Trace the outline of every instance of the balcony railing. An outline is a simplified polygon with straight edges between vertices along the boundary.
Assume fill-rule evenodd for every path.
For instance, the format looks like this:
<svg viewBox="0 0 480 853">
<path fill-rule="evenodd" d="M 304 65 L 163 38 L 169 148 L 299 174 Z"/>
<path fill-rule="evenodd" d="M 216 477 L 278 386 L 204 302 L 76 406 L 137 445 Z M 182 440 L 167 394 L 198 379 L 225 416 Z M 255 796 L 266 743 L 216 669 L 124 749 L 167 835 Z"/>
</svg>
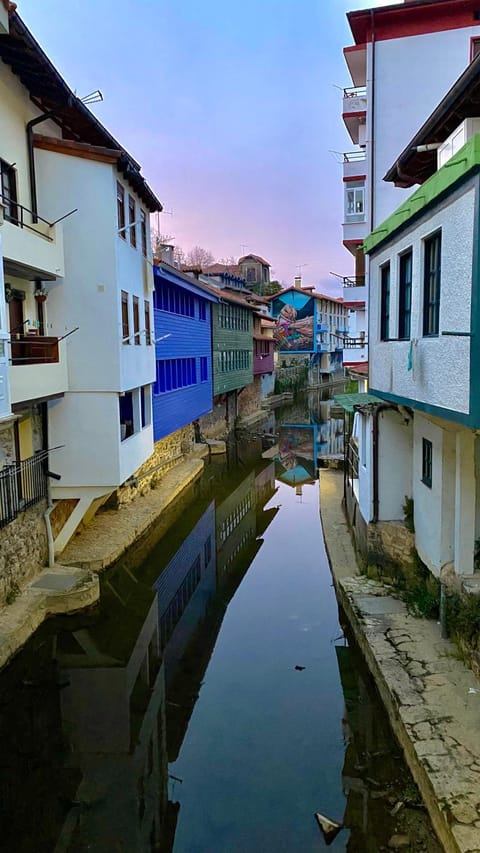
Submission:
<svg viewBox="0 0 480 853">
<path fill-rule="evenodd" d="M 11 334 L 11 362 L 13 366 L 22 365 L 55 363 L 59 363 L 59 348 L 58 344 L 59 340 L 58 337 L 29 335 Z"/>
<path fill-rule="evenodd" d="M 343 287 L 361 287 L 365 286 L 365 274 L 360 276 L 344 276 L 342 279 Z"/>
<path fill-rule="evenodd" d="M 366 154 L 365 150 L 358 150 L 351 152 L 343 152 L 342 157 L 343 155 L 343 163 L 350 163 L 362 161 L 366 160 Z"/>
<path fill-rule="evenodd" d="M 355 98 L 366 97 L 367 92 L 366 91 L 366 87 L 347 87 L 343 89 L 344 97 L 348 99 L 351 98 Z"/>
<path fill-rule="evenodd" d="M 356 479 L 358 481 L 359 473 L 359 457 L 357 444 L 351 438 L 346 447 L 346 459 L 347 475 L 351 481 Z"/>
<path fill-rule="evenodd" d="M 0 472 L 0 528 L 4 527 L 11 522 L 15 520 L 20 513 L 39 502 L 47 496 L 47 476 L 46 469 L 48 454 L 45 450 L 40 452 L 25 460 L 5 465 Z"/>
</svg>

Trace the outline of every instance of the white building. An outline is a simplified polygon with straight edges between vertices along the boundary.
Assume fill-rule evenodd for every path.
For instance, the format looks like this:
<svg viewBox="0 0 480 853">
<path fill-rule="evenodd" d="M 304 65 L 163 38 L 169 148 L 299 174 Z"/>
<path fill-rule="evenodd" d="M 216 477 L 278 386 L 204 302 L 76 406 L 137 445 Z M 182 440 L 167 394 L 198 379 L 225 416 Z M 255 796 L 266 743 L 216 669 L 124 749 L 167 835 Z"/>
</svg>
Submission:
<svg viewBox="0 0 480 853">
<path fill-rule="evenodd" d="M 462 75 L 396 160 L 388 173 L 392 180 L 401 179 L 404 186 L 422 184 L 398 209 L 369 235 L 364 244 L 370 263 L 370 393 L 355 414 L 354 434 L 355 462 L 348 470 L 348 481 L 359 510 L 354 521 L 359 541 L 365 540 L 364 528 L 372 522 L 404 520 L 406 497 L 413 500 L 415 546 L 422 561 L 437 576 L 452 566 L 457 575 L 472 574 L 480 531 L 480 415 L 477 368 L 479 362 L 478 267 L 478 207 L 480 200 L 480 115 L 475 119 L 480 91 L 480 67 L 478 58 Z"/>
<path fill-rule="evenodd" d="M 415 0 L 392 5 L 350 12 L 347 16 L 354 44 L 343 49 L 352 85 L 344 89 L 342 115 L 353 149 L 343 154 L 344 211 L 343 243 L 354 258 L 354 274 L 343 277 L 345 302 L 360 303 L 352 328 L 358 345 L 360 335 L 366 337 L 368 322 L 368 261 L 360 250 L 365 237 L 396 208 L 408 192 L 400 192 L 383 180 L 386 171 L 425 118 L 463 70 L 480 43 L 480 25 L 473 0 Z M 369 361 L 365 347 L 352 346 L 347 360 L 352 364 Z"/>
<path fill-rule="evenodd" d="M 64 512 L 57 513 L 55 552 L 61 551 L 81 521 L 87 517 L 146 461 L 153 451 L 151 391 L 155 367 L 151 296 L 153 285 L 148 214 L 162 207 L 140 173 L 140 166 L 108 132 L 61 78 L 15 11 L 10 10 L 9 33 L 0 36 L 0 96 L 2 119 L 0 142 L 1 189 L 4 211 L 2 234 L 10 366 L 8 372 L 10 402 L 16 418 L 11 437 L 11 457 L 18 461 L 33 455 L 39 449 L 59 448 L 50 458 L 49 467 L 61 478 L 50 483 L 53 502 L 68 500 Z M 8 441 L 3 441 L 1 463 L 9 462 Z M 4 313 L 3 290 L 0 311 L 0 336 Z"/>
</svg>

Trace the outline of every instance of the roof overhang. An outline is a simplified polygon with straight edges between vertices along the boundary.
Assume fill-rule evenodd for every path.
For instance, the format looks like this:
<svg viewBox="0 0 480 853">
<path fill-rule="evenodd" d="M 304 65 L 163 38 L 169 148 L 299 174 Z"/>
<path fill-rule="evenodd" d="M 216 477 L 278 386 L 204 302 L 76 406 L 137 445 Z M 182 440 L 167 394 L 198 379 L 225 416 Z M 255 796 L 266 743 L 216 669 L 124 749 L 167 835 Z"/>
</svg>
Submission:
<svg viewBox="0 0 480 853">
<path fill-rule="evenodd" d="M 406 2 L 370 9 L 364 9 L 347 13 L 347 17 L 354 40 L 357 45 L 371 41 L 373 37 L 376 41 L 406 37 L 473 26 L 475 22 L 473 15 L 478 7 L 476 0 L 410 0 Z"/>
<path fill-rule="evenodd" d="M 141 174 L 139 165 L 133 158 L 107 130 L 82 101 L 73 92 L 44 52 L 17 13 L 13 10 L 9 19 L 9 33 L 0 33 L 0 59 L 7 64 L 28 91 L 33 102 L 43 113 L 51 113 L 50 119 L 62 128 L 63 139 L 74 141 L 121 152 L 117 165 L 119 170 L 144 203 L 150 212 L 161 211 L 162 205 Z"/>
<path fill-rule="evenodd" d="M 353 85 L 357 87 L 362 87 L 366 86 L 366 44 L 360 44 L 351 46 L 345 47 L 343 51 L 345 60 Z"/>
<path fill-rule="evenodd" d="M 401 187 L 410 187 L 416 184 L 421 184 L 437 170 L 437 151 L 435 147 L 427 151 L 417 151 L 419 146 L 442 144 L 465 118 L 480 117 L 480 54 L 472 62 L 454 84 L 408 144 L 385 175 L 384 180 Z"/>
<path fill-rule="evenodd" d="M 212 303 L 217 303 L 220 301 L 219 297 L 212 293 L 211 289 L 204 285 L 196 279 L 183 274 L 173 268 L 168 267 L 162 264 L 158 264 L 153 266 L 154 276 L 154 281 L 163 280 L 180 287 Z"/>
</svg>

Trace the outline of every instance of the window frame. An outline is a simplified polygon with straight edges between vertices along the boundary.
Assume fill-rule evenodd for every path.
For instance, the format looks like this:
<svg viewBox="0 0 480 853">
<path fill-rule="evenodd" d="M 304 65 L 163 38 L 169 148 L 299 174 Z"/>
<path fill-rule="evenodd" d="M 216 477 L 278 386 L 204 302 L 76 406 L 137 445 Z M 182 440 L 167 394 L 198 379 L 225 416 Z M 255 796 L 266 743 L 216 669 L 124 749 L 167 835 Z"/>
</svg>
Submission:
<svg viewBox="0 0 480 853">
<path fill-rule="evenodd" d="M 127 291 L 121 290 L 121 306 L 122 328 L 122 343 L 125 345 L 130 345 L 130 329 L 129 304 L 129 295 Z"/>
<path fill-rule="evenodd" d="M 145 329 L 146 345 L 149 346 L 152 344 L 151 323 L 151 319 L 150 304 L 149 300 L 144 300 L 144 315 Z"/>
<path fill-rule="evenodd" d="M 398 340 L 410 340 L 411 336 L 411 320 L 412 298 L 413 260 L 413 251 L 411 247 L 399 256 L 398 299 Z M 410 261 L 410 273 L 409 280 L 405 273 L 405 267 L 408 260 Z"/>
<path fill-rule="evenodd" d="M 344 215 L 346 223 L 353 222 L 361 222 L 365 220 L 365 183 L 356 183 L 348 182 L 345 184 L 344 205 Z M 348 200 L 349 194 L 353 194 L 353 211 L 349 213 L 349 202 Z M 357 206 L 360 202 L 361 209 L 357 211 Z"/>
<path fill-rule="evenodd" d="M 429 488 L 432 488 L 433 462 L 433 446 L 432 442 L 424 437 L 422 437 L 422 471 L 421 482 Z"/>
<path fill-rule="evenodd" d="M 140 301 L 138 296 L 133 295 L 132 301 L 133 313 L 133 329 L 134 345 L 141 345 L 140 320 L 140 316 L 139 303 Z"/>
<path fill-rule="evenodd" d="M 2 202 L 4 206 L 4 214 L 5 220 L 19 226 L 18 213 L 17 176 L 15 166 L 0 158 L 0 186 Z M 4 191 L 8 188 L 7 193 Z"/>
<path fill-rule="evenodd" d="M 141 207 L 140 212 L 140 224 L 142 255 L 147 258 L 147 219 L 145 211 Z"/>
<path fill-rule="evenodd" d="M 391 287 L 391 267 L 390 260 L 380 266 L 380 331 L 380 341 L 386 341 L 390 340 L 390 309 Z"/>
<path fill-rule="evenodd" d="M 130 194 L 128 194 L 128 208 L 129 226 L 128 228 L 130 236 L 129 235 L 130 244 L 133 248 L 137 248 L 137 238 L 135 221 L 136 213 L 136 205 L 134 197 Z"/>
<path fill-rule="evenodd" d="M 125 188 L 118 179 L 116 183 L 117 187 L 117 227 L 119 236 L 126 241 L 126 221 L 125 198 Z"/>
<path fill-rule="evenodd" d="M 423 316 L 422 327 L 423 337 L 439 337 L 440 300 L 441 296 L 441 270 L 442 230 L 438 230 L 423 240 Z M 432 253 L 435 257 L 432 264 Z"/>
</svg>

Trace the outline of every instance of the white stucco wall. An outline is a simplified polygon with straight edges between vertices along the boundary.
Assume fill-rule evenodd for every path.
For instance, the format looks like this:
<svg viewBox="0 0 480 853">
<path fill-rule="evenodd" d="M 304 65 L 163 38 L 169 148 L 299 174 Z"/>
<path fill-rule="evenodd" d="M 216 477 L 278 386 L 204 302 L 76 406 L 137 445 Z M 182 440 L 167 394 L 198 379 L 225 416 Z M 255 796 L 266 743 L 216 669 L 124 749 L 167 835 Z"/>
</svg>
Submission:
<svg viewBox="0 0 480 853">
<path fill-rule="evenodd" d="M 375 158 L 373 174 L 374 186 L 374 227 L 383 221 L 413 191 L 399 189 L 383 181 L 383 177 L 412 137 L 470 62 L 470 37 L 480 35 L 480 24 L 470 27 L 375 42 L 375 124 L 374 128 Z M 372 141 L 372 104 L 371 91 L 372 69 L 372 45 L 368 43 L 367 48 L 367 145 Z M 369 175 L 372 170 L 369 156 Z"/>
<path fill-rule="evenodd" d="M 441 228 L 442 234 L 441 261 L 441 288 L 439 330 L 470 332 L 471 285 L 474 227 L 475 189 L 470 185 L 461 195 L 431 212 L 370 258 L 370 300 L 369 317 L 370 383 L 371 388 L 463 413 L 469 413 L 470 338 L 464 337 L 423 337 L 423 295 L 424 239 Z M 412 288 L 411 338 L 418 341 L 413 347 L 413 370 L 407 370 L 410 341 L 380 341 L 380 266 L 390 260 L 390 337 L 398 335 L 398 276 L 399 254 L 411 247 L 413 251 Z"/>
<path fill-rule="evenodd" d="M 2 234 L 0 229 L 0 419 L 4 417 L 8 417 L 11 411 L 10 400 L 9 377 L 9 348 L 8 344 L 9 336 L 7 330 L 6 305 L 5 301 L 3 269 L 2 240 Z"/>
<path fill-rule="evenodd" d="M 443 565 L 454 560 L 456 442 L 454 430 L 444 429 L 416 412 L 414 420 L 413 469 L 412 475 L 416 548 L 422 560 L 434 574 L 438 575 Z M 428 487 L 422 481 L 422 441 L 423 437 L 432 442 L 432 487 Z"/>
<path fill-rule="evenodd" d="M 412 461 L 413 427 L 412 420 L 405 417 L 401 413 L 391 410 L 387 410 L 379 413 L 378 464 L 378 496 L 379 500 L 378 517 L 380 521 L 393 520 L 403 520 L 404 516 L 403 505 L 406 496 L 411 497 L 412 491 Z"/>
</svg>

